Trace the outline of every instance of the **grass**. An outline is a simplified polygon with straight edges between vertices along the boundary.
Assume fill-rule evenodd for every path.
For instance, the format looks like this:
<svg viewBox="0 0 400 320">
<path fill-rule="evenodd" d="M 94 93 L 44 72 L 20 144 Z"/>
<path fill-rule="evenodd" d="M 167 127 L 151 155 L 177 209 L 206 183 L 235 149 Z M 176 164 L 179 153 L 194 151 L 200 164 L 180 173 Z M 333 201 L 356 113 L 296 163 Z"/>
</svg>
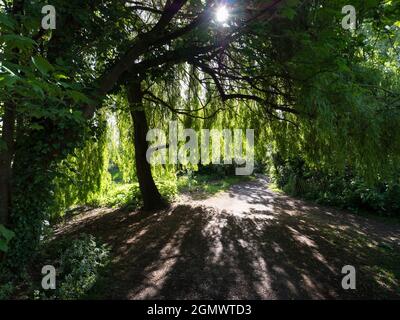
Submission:
<svg viewBox="0 0 400 320">
<path fill-rule="evenodd" d="M 156 178 L 155 181 L 158 188 L 163 197 L 169 201 L 174 201 L 180 193 L 193 193 L 200 194 L 205 198 L 227 190 L 233 185 L 245 181 L 249 181 L 253 177 L 245 176 L 227 176 L 223 177 L 214 175 L 184 175 L 174 179 L 164 179 Z M 106 192 L 92 199 L 87 205 L 94 207 L 110 207 L 114 208 L 123 207 L 128 207 L 133 209 L 141 206 L 142 202 L 138 183 L 123 183 L 114 181 Z"/>
<path fill-rule="evenodd" d="M 271 182 L 270 184 L 269 182 L 268 188 L 272 191 L 279 194 L 283 194 L 284 192 L 275 182 Z"/>
<path fill-rule="evenodd" d="M 178 191 L 183 193 L 187 192 L 192 193 L 201 193 L 206 196 L 210 196 L 225 191 L 231 187 L 231 186 L 242 182 L 251 180 L 254 177 L 248 176 L 227 176 L 222 178 L 210 175 L 199 175 L 194 177 L 188 176 L 184 176 L 178 179 Z"/>
</svg>

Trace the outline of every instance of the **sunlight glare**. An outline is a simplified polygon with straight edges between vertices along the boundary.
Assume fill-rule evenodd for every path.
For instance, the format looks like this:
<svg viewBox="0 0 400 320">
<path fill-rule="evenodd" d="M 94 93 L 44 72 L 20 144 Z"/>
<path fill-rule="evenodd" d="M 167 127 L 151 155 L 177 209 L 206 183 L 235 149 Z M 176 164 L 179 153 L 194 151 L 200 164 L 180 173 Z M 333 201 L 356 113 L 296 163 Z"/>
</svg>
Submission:
<svg viewBox="0 0 400 320">
<path fill-rule="evenodd" d="M 227 21 L 229 17 L 229 12 L 226 6 L 221 6 L 217 9 L 216 14 L 216 19 L 219 23 L 223 23 Z"/>
</svg>

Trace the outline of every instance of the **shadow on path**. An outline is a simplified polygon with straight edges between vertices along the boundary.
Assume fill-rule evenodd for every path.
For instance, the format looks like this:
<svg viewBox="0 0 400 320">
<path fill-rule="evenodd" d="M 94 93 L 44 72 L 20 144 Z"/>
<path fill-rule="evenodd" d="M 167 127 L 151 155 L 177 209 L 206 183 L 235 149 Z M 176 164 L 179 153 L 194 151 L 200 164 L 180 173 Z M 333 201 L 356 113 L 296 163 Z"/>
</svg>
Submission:
<svg viewBox="0 0 400 320">
<path fill-rule="evenodd" d="M 59 236 L 74 236 L 83 232 L 92 234 L 111 245 L 113 260 L 110 268 L 94 290 L 94 298 L 131 299 L 305 299 L 400 298 L 399 286 L 400 264 L 399 256 L 400 226 L 392 226 L 346 213 L 305 203 L 267 190 L 266 181 L 262 178 L 256 181 L 236 185 L 227 192 L 202 201 L 191 201 L 185 198 L 185 203 L 178 203 L 167 211 L 155 213 L 135 212 L 128 213 L 122 210 L 91 213 L 59 229 Z M 354 265 L 357 270 L 357 291 L 346 291 L 341 288 L 342 268 L 346 265 Z"/>
</svg>

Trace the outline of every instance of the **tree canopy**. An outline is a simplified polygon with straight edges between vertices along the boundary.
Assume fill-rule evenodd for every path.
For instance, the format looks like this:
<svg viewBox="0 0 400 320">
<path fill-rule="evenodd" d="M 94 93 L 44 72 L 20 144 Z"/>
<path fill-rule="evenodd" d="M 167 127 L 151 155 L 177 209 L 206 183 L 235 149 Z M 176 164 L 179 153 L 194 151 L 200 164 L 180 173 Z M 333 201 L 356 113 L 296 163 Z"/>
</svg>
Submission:
<svg viewBox="0 0 400 320">
<path fill-rule="evenodd" d="M 186 128 L 256 128 L 256 160 L 261 163 L 277 152 L 284 158 L 299 156 L 311 167 L 342 171 L 349 168 L 371 180 L 384 179 L 400 172 L 400 85 L 399 81 L 400 61 L 400 2 L 385 0 L 351 0 L 357 14 L 357 27 L 353 31 L 342 27 L 342 9 L 349 2 L 340 0 L 273 0 L 269 1 L 221 0 L 154 0 L 134 1 L 112 0 L 69 1 L 53 0 L 52 4 L 56 10 L 56 29 L 44 30 L 41 25 L 44 1 L 2 0 L 0 4 L 0 154 L 0 222 L 16 232 L 9 255 L 14 266 L 27 259 L 38 245 L 44 221 L 74 203 L 81 202 L 106 189 L 112 179 L 108 170 L 111 162 L 119 168 L 125 181 L 138 181 L 145 207 L 152 209 L 167 205 L 152 178 L 158 175 L 174 175 L 180 168 L 174 164 L 152 169 L 146 158 L 148 128 L 168 128 L 168 121 L 177 120 Z M 222 19 L 215 15 L 221 5 L 226 7 L 226 16 Z"/>
</svg>

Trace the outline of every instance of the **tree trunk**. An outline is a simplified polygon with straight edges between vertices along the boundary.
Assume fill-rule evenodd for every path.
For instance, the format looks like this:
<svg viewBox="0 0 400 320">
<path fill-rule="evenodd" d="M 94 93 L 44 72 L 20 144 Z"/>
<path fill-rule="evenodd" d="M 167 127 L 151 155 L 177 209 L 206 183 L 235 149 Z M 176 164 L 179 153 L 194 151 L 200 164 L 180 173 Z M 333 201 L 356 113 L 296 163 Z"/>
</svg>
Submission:
<svg viewBox="0 0 400 320">
<path fill-rule="evenodd" d="M 130 83 L 130 87 L 128 90 L 128 98 L 132 120 L 134 125 L 134 133 L 135 155 L 137 176 L 145 210 L 156 210 L 165 208 L 168 206 L 167 202 L 163 199 L 158 190 L 153 179 L 150 165 L 146 158 L 146 154 L 149 147 L 148 143 L 146 139 L 148 128 L 147 120 L 142 101 L 143 95 L 141 89 L 140 81 Z"/>
</svg>

